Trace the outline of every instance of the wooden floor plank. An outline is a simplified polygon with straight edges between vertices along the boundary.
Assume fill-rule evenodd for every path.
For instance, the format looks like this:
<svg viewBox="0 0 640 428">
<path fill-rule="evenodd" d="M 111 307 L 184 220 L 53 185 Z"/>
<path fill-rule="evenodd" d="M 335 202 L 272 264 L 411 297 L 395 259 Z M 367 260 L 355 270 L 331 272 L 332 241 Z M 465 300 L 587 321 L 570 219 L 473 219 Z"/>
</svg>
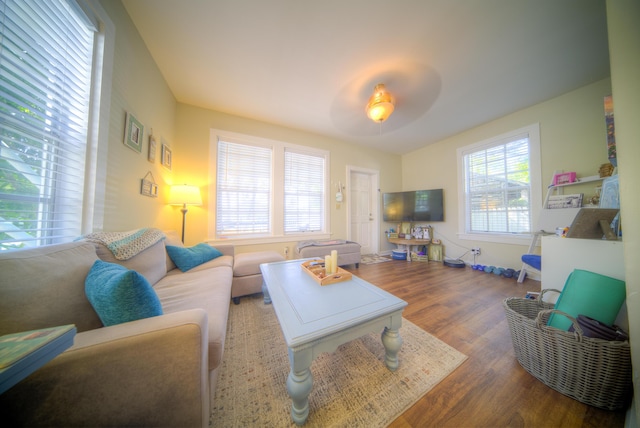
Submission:
<svg viewBox="0 0 640 428">
<path fill-rule="evenodd" d="M 349 271 L 407 301 L 404 317 L 469 357 L 463 364 L 391 424 L 391 428 L 425 427 L 624 427 L 625 411 L 606 411 L 582 404 L 551 389 L 525 371 L 517 362 L 502 304 L 505 297 L 524 297 L 527 291 L 539 291 L 540 283 L 532 280 L 519 284 L 515 280 L 466 268 L 451 268 L 436 262 L 410 262 L 394 260 L 384 263 L 344 267 Z"/>
</svg>

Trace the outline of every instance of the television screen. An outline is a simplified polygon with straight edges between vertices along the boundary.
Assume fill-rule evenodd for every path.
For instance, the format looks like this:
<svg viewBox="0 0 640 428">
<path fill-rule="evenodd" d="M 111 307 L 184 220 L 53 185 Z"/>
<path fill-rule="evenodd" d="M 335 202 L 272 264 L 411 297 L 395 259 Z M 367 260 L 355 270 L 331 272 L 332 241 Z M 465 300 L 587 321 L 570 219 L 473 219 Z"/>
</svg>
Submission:
<svg viewBox="0 0 640 428">
<path fill-rule="evenodd" d="M 383 220 L 389 222 L 423 222 L 444 221 L 443 189 L 433 189 L 431 190 L 424 190 L 387 193 L 383 194 Z"/>
</svg>

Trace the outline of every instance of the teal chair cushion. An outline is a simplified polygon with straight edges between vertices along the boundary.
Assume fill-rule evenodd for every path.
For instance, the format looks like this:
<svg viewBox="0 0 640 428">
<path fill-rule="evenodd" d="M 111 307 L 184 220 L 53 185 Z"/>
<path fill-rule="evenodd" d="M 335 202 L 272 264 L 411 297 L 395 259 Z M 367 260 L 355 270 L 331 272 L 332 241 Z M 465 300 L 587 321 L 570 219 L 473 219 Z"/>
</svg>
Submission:
<svg viewBox="0 0 640 428">
<path fill-rule="evenodd" d="M 576 318 L 580 315 L 588 316 L 610 326 L 614 324 L 615 320 L 626 297 L 625 282 L 614 278 L 584 270 L 576 269 L 570 274 L 556 303 L 555 309 L 562 311 Z M 549 318 L 548 325 L 563 330 L 568 330 L 573 323 L 563 315 L 554 313 Z"/>
</svg>

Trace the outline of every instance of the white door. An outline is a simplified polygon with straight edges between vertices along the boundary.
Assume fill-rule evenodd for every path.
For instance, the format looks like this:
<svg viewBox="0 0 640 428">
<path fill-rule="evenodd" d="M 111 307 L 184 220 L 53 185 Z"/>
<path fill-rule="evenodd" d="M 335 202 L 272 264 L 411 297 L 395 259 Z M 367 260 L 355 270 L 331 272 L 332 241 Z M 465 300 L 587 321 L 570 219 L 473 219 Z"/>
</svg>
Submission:
<svg viewBox="0 0 640 428">
<path fill-rule="evenodd" d="M 377 253 L 379 244 L 378 232 L 379 226 L 378 214 L 379 206 L 377 189 L 378 179 L 378 172 L 369 170 L 360 169 L 356 167 L 348 167 L 349 172 L 348 175 L 349 219 L 349 239 L 358 242 L 361 246 L 361 254 L 370 254 Z"/>
</svg>

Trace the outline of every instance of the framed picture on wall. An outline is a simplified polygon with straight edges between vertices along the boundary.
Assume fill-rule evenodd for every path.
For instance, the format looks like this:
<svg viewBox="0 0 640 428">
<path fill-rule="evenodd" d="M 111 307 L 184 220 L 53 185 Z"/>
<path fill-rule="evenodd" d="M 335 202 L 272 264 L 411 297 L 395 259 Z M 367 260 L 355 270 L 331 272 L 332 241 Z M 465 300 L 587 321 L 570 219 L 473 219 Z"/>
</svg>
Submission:
<svg viewBox="0 0 640 428">
<path fill-rule="evenodd" d="M 156 162 L 155 161 L 156 155 L 156 141 L 154 136 L 150 134 L 149 138 L 148 153 L 148 161 L 152 163 Z"/>
<path fill-rule="evenodd" d="M 172 152 L 170 148 L 163 141 L 161 148 L 161 162 L 164 167 L 170 170 L 171 170 L 172 166 Z"/>
<path fill-rule="evenodd" d="M 128 147 L 137 152 L 140 153 L 142 152 L 142 145 L 144 134 L 144 125 L 139 121 L 130 113 L 126 112 L 126 118 L 125 131 L 124 144 Z"/>
</svg>

